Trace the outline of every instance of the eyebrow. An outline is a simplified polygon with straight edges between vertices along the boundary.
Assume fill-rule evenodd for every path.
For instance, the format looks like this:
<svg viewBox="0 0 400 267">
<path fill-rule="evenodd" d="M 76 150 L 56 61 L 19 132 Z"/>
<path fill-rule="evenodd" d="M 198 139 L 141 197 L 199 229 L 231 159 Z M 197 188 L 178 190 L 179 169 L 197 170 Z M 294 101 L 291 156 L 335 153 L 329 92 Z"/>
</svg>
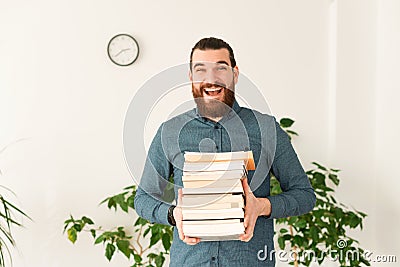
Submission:
<svg viewBox="0 0 400 267">
<path fill-rule="evenodd" d="M 193 65 L 193 68 L 195 68 L 199 66 L 205 66 L 205 64 L 200 62 L 196 63 Z M 227 61 L 221 60 L 215 63 L 220 64 L 224 64 L 228 66 L 230 65 L 226 62 Z"/>
<path fill-rule="evenodd" d="M 202 63 L 197 63 L 192 67 L 195 68 L 198 66 L 203 66 L 206 64 Z"/>
<path fill-rule="evenodd" d="M 219 64 L 225 64 L 229 66 L 229 65 L 226 61 L 222 60 L 217 62 Z"/>
</svg>

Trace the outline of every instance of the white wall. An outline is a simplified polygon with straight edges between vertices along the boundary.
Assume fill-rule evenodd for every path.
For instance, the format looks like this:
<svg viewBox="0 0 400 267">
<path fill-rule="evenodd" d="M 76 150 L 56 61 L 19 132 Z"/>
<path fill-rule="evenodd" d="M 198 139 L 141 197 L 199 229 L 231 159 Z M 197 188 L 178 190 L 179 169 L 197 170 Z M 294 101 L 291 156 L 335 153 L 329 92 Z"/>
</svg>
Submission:
<svg viewBox="0 0 400 267">
<path fill-rule="evenodd" d="M 400 212 L 396 202 L 399 185 L 396 163 L 399 144 L 397 140 L 399 107 L 395 101 L 399 95 L 400 83 L 397 73 L 399 68 L 399 3 L 395 0 L 338 0 L 336 12 L 332 13 L 332 0 L 282 1 L 251 1 L 234 3 L 230 1 L 160 1 L 147 3 L 135 1 L 2 1 L 0 12 L 0 147 L 20 138 L 28 138 L 10 147 L 0 156 L 1 184 L 12 188 L 18 197 L 15 201 L 33 218 L 33 222 L 25 221 L 25 229 L 14 229 L 19 249 L 14 254 L 15 267 L 118 266 L 130 266 L 121 254 L 108 264 L 101 247 L 94 247 L 90 238 L 82 236 L 74 246 L 62 234 L 63 221 L 72 213 L 76 216 L 88 215 L 104 226 L 128 225 L 134 220 L 127 215 L 114 213 L 96 204 L 133 182 L 124 164 L 122 149 L 122 125 L 126 109 L 136 90 L 151 76 L 168 67 L 187 61 L 191 46 L 203 36 L 217 36 L 226 39 L 234 48 L 240 69 L 260 87 L 278 118 L 288 116 L 296 120 L 295 128 L 300 134 L 294 144 L 306 169 L 313 160 L 342 170 L 338 199 L 369 214 L 364 231 L 354 233 L 364 247 L 382 254 L 394 254 L 400 251 L 395 221 Z M 107 58 L 106 46 L 110 38 L 120 32 L 128 32 L 136 37 L 141 49 L 138 61 L 128 68 L 115 67 Z M 336 73 L 334 81 L 329 78 L 331 73 Z"/>
<path fill-rule="evenodd" d="M 400 193 L 398 166 L 400 143 L 398 139 L 399 126 L 400 122 L 399 115 L 400 78 L 399 74 L 400 66 L 400 18 L 399 14 L 400 10 L 400 1 L 378 1 L 378 27 L 377 74 L 376 109 L 375 148 L 376 153 L 374 158 L 376 170 L 374 177 L 376 182 L 375 192 L 376 222 L 377 229 L 375 237 L 377 248 L 381 253 L 388 251 L 396 252 L 400 251 L 399 242 L 395 242 L 400 240 L 400 232 L 395 230 L 395 220 L 400 217 L 400 209 L 398 203 L 398 197 Z"/>
</svg>

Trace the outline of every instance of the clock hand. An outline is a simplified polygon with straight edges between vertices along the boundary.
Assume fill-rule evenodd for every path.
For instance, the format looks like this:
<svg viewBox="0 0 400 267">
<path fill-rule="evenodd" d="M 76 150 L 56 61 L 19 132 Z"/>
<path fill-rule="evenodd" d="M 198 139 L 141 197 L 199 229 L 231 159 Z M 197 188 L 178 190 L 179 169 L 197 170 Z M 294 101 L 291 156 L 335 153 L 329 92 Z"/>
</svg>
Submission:
<svg viewBox="0 0 400 267">
<path fill-rule="evenodd" d="M 130 48 L 125 48 L 127 49 L 123 49 L 113 56 L 116 57 L 120 55 L 120 54 L 126 51 L 130 50 Z"/>
</svg>

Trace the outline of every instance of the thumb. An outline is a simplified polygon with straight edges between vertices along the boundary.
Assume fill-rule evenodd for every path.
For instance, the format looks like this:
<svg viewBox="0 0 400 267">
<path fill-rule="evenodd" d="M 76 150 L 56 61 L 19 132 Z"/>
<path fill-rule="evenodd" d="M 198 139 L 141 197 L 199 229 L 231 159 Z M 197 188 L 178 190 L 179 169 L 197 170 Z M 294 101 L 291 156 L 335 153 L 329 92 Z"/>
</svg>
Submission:
<svg viewBox="0 0 400 267">
<path fill-rule="evenodd" d="M 248 196 L 249 193 L 251 193 L 251 190 L 248 184 L 248 180 L 247 177 L 242 180 L 242 184 L 245 195 L 246 196 Z"/>
<path fill-rule="evenodd" d="M 179 206 L 179 208 L 182 204 L 182 199 L 183 193 L 182 192 L 182 188 L 179 188 L 178 191 L 178 199 L 177 206 Z"/>
</svg>

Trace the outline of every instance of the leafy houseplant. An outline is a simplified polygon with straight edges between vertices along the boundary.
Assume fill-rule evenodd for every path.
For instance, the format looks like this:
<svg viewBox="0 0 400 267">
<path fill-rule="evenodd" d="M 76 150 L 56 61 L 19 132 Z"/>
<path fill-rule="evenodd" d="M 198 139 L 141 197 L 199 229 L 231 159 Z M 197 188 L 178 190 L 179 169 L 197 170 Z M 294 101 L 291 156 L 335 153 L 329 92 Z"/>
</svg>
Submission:
<svg viewBox="0 0 400 267">
<path fill-rule="evenodd" d="M 25 217 L 31 219 L 24 212 L 4 197 L 4 192 L 13 192 L 5 186 L 0 185 L 1 190 L 0 195 L 0 267 L 4 267 L 8 265 L 7 264 L 5 256 L 8 255 L 10 264 L 12 265 L 11 253 L 9 248 L 10 246 L 14 247 L 16 243 L 11 232 L 12 226 L 22 226 L 22 223 L 16 218 L 19 216 Z M 7 149 L 9 145 L 0 150 L 0 155 Z M 0 168 L 0 176 L 3 174 Z"/>
<path fill-rule="evenodd" d="M 348 246 L 340 248 L 345 252 L 357 252 L 360 256 L 364 250 L 357 246 L 358 241 L 346 235 L 346 228 L 362 228 L 362 221 L 366 214 L 358 211 L 353 211 L 337 201 L 333 196 L 334 191 L 333 186 L 327 185 L 330 181 L 335 187 L 339 185 L 338 170 L 327 168 L 317 163 L 313 163 L 316 168 L 306 172 L 317 196 L 316 206 L 313 211 L 304 215 L 278 219 L 276 223 L 280 228 L 278 235 L 278 245 L 283 250 L 288 243 L 294 252 L 294 260 L 289 264 L 310 266 L 313 259 L 308 257 L 303 257 L 302 252 L 310 250 L 314 251 L 320 265 L 330 256 L 323 252 L 328 249 L 332 250 L 338 247 L 338 240 L 344 240 Z M 134 237 L 128 234 L 128 230 L 121 226 L 111 230 L 104 230 L 100 227 L 94 227 L 94 222 L 85 216 L 77 220 L 72 216 L 64 222 L 64 232 L 66 231 L 71 242 L 75 243 L 79 232 L 90 232 L 94 239 L 94 244 L 105 244 L 105 257 L 110 261 L 116 251 L 120 252 L 133 262 L 132 266 L 162 266 L 171 246 L 173 234 L 172 227 L 158 224 L 153 224 L 139 217 L 133 225 Z M 134 198 L 136 191 L 136 185 L 125 188 L 123 192 L 103 200 L 103 204 L 107 203 L 108 208 L 117 210 L 118 206 L 123 212 L 128 212 L 130 208 L 134 209 Z M 339 258 L 340 266 L 358 266 L 362 263 L 369 266 L 368 262 L 361 255 L 359 258 L 348 261 L 344 258 Z M 297 133 L 289 129 L 295 121 L 284 117 L 280 122 L 281 126 L 285 129 L 289 136 L 297 135 Z M 271 183 L 271 195 L 282 193 L 278 180 L 272 176 Z M 173 199 L 172 187 L 168 187 L 164 195 L 169 196 L 170 200 Z M 150 242 L 148 246 L 143 245 L 146 237 L 150 237 Z M 158 244 L 162 244 L 163 249 L 159 248 Z"/>
<path fill-rule="evenodd" d="M 133 261 L 132 267 L 141 266 L 162 266 L 165 260 L 165 255 L 169 255 L 169 250 L 172 242 L 173 230 L 171 226 L 157 224 L 153 224 L 142 218 L 138 217 L 133 226 L 134 237 L 128 234 L 129 230 L 122 226 L 116 227 L 111 230 L 103 230 L 102 227 L 93 227 L 94 223 L 92 219 L 84 216 L 79 219 L 75 219 L 72 215 L 65 223 L 64 232 L 67 230 L 68 238 L 72 243 L 76 242 L 79 233 L 83 231 L 90 232 L 94 240 L 94 244 L 101 244 L 105 245 L 105 257 L 110 261 L 117 250 Z M 107 208 L 116 210 L 119 208 L 124 212 L 128 213 L 130 209 L 134 209 L 134 199 L 136 191 L 136 186 L 125 187 L 122 193 L 107 198 L 100 204 L 107 204 Z M 143 245 L 148 242 L 144 239 L 150 235 L 150 241 L 148 245 Z M 161 242 L 163 249 L 158 248 Z"/>
<path fill-rule="evenodd" d="M 301 265 L 310 266 L 313 261 L 317 261 L 320 265 L 329 258 L 339 262 L 341 266 L 359 266 L 363 264 L 370 266 L 369 262 L 363 256 L 364 250 L 358 246 L 358 241 L 350 237 L 346 233 L 346 229 L 363 228 L 362 222 L 366 215 L 365 213 L 350 209 L 345 205 L 337 201 L 334 196 L 334 187 L 339 185 L 338 170 L 325 167 L 313 161 L 315 168 L 308 171 L 306 173 L 316 194 L 316 205 L 312 211 L 303 215 L 277 219 L 276 223 L 280 228 L 278 235 L 278 242 L 280 249 L 284 249 L 286 244 L 289 243 L 294 255 L 292 263 L 295 266 Z M 298 133 L 286 129 L 291 127 L 294 121 L 290 119 L 282 119 L 280 123 L 290 137 Z M 271 195 L 276 195 L 282 192 L 279 182 L 274 176 L 271 180 Z"/>
</svg>

